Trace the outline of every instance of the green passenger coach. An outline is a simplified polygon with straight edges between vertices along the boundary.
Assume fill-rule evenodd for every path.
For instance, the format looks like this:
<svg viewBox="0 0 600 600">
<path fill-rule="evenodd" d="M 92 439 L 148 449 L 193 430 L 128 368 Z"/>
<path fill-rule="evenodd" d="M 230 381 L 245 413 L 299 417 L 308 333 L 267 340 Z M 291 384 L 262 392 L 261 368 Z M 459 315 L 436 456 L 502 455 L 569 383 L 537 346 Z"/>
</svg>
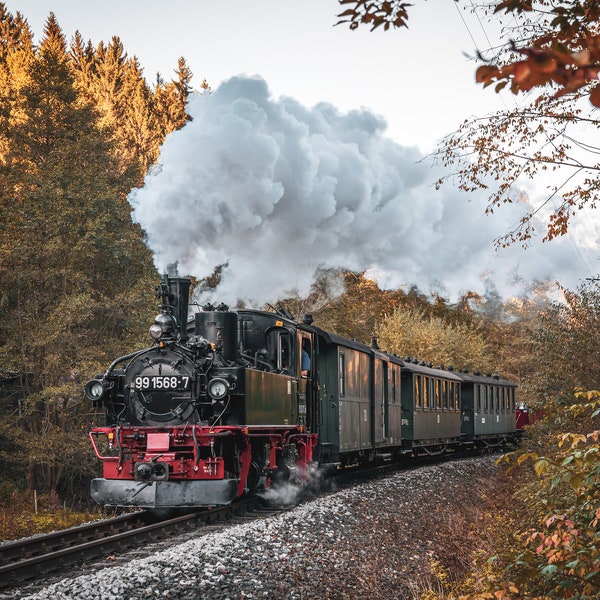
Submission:
<svg viewBox="0 0 600 600">
<path fill-rule="evenodd" d="M 433 367 L 424 363 L 407 359 L 402 366 L 402 405 L 403 409 L 402 430 L 403 445 L 406 450 L 430 453 L 438 453 L 450 446 L 458 444 L 461 439 L 461 379 L 452 371 Z"/>
</svg>

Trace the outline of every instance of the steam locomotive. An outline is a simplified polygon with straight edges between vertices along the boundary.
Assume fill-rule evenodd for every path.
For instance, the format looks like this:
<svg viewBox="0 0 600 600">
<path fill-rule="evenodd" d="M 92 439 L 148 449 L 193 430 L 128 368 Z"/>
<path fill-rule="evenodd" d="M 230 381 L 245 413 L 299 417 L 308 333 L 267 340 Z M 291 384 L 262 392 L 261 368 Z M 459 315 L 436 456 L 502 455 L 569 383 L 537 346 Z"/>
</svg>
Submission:
<svg viewBox="0 0 600 600">
<path fill-rule="evenodd" d="M 497 375 L 453 371 L 381 351 L 374 340 L 370 346 L 325 331 L 313 325 L 310 316 L 297 323 L 287 311 L 231 310 L 225 305 L 207 305 L 188 320 L 190 278 L 164 276 L 156 290 L 161 310 L 149 330 L 152 346 L 114 360 L 105 373 L 86 383 L 85 395 L 106 413 L 106 426 L 93 428 L 89 435 L 104 475 L 91 481 L 91 496 L 100 505 L 125 507 L 132 506 L 160 509 L 222 505 L 285 481 L 303 481 L 312 465 L 337 468 L 425 453 L 440 453 L 462 447 L 492 446 L 516 441 L 515 384 Z"/>
</svg>

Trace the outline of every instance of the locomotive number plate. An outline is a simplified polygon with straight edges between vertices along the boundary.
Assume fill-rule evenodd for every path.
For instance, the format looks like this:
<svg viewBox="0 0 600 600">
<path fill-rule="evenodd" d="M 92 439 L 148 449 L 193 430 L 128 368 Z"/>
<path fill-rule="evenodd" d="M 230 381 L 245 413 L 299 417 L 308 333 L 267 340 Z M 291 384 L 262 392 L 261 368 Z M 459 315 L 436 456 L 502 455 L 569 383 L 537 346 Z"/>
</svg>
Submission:
<svg viewBox="0 0 600 600">
<path fill-rule="evenodd" d="M 169 375 L 165 376 L 139 376 L 134 379 L 131 388 L 138 390 L 148 390 L 152 391 L 157 390 L 173 390 L 182 391 L 189 390 L 191 379 L 189 376 L 182 376 Z"/>
</svg>

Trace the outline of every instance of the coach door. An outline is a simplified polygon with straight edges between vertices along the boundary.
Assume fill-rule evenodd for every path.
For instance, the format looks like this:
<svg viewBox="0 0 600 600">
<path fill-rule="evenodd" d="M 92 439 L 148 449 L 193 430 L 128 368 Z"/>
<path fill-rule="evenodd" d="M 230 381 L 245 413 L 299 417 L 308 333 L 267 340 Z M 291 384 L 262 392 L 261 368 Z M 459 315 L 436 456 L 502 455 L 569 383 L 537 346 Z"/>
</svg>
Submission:
<svg viewBox="0 0 600 600">
<path fill-rule="evenodd" d="M 374 426 L 374 442 L 376 445 L 386 442 L 388 437 L 388 407 L 387 403 L 388 397 L 387 383 L 388 379 L 387 375 L 388 367 L 387 362 L 374 356 L 374 375 L 373 382 L 374 416 L 373 420 Z"/>
<path fill-rule="evenodd" d="M 315 395 L 316 389 L 315 382 L 316 370 L 314 346 L 314 339 L 311 333 L 304 331 L 298 331 L 297 342 L 297 373 L 299 374 L 298 381 L 298 423 L 307 427 L 309 431 L 316 432 L 316 408 Z"/>
</svg>

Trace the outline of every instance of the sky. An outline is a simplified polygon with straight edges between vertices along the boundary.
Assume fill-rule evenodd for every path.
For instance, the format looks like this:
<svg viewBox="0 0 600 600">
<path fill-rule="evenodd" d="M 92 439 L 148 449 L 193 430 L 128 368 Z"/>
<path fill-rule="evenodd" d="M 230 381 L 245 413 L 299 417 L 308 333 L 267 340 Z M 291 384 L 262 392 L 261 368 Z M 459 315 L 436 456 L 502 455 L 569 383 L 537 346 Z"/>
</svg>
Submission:
<svg viewBox="0 0 600 600">
<path fill-rule="evenodd" d="M 292 291 L 307 293 L 316 268 L 341 266 L 369 273 L 383 288 L 416 285 L 423 291 L 440 293 L 453 301 L 466 291 L 498 291 L 502 296 L 520 295 L 538 280 L 557 280 L 571 289 L 598 272 L 597 216 L 589 213 L 567 238 L 545 245 L 538 240 L 526 251 L 519 246 L 494 251 L 493 240 L 515 226 L 521 207 L 509 207 L 485 217 L 486 197 L 462 194 L 447 184 L 438 192 L 432 184 L 442 172 L 425 160 L 440 139 L 472 115 L 482 116 L 515 102 L 514 96 L 500 96 L 474 83 L 475 63 L 468 57 L 495 42 L 494 25 L 479 21 L 451 0 L 416 2 L 409 12 L 409 29 L 386 32 L 335 26 L 340 8 L 336 0 L 170 0 L 105 0 L 99 4 L 70 0 L 10 0 L 4 3 L 10 12 L 22 11 L 38 40 L 49 12 L 53 11 L 68 40 L 76 30 L 95 45 L 118 35 L 130 57 L 135 55 L 150 82 L 157 72 L 169 80 L 181 55 L 195 75 L 191 83 L 198 88 L 205 78 L 214 92 L 211 96 L 192 95 L 189 109 L 195 121 L 166 139 L 157 167 L 147 176 L 143 187 L 130 194 L 134 218 L 144 227 L 159 270 L 176 261 L 180 272 L 203 277 L 218 264 L 229 262 L 220 292 L 230 303 L 236 295 L 250 302 L 274 301 Z M 170 214 L 170 227 L 157 215 Z"/>
</svg>

